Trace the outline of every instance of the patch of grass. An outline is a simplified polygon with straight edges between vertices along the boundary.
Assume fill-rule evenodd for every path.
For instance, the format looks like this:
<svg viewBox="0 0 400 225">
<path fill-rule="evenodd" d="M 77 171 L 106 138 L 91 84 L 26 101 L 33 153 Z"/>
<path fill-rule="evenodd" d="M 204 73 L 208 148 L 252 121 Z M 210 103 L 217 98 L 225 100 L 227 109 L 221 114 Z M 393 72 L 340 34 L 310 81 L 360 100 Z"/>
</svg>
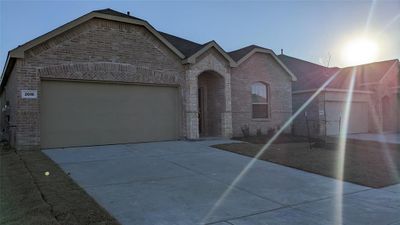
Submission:
<svg viewBox="0 0 400 225">
<path fill-rule="evenodd" d="M 344 176 L 343 180 L 346 181 L 374 188 L 379 188 L 395 184 L 400 183 L 400 150 L 398 145 L 385 145 L 377 143 L 363 142 L 348 142 L 345 153 Z M 338 179 L 336 171 L 338 151 L 333 148 L 314 148 L 310 151 L 308 142 L 298 143 L 274 144 L 263 153 L 259 159 L 268 161 L 306 171 Z M 212 147 L 252 157 L 256 155 L 263 146 L 263 144 L 243 143 L 234 143 L 230 144 L 221 144 Z"/>
<path fill-rule="evenodd" d="M 81 224 L 88 225 L 119 225 L 119 223 L 100 206 L 66 174 L 52 161 L 40 151 L 26 151 L 17 152 L 3 149 L 1 152 L 0 187 L 0 224 L 9 224 L 22 225 L 26 224 L 49 225 L 77 225 Z M 50 172 L 47 177 L 44 172 Z"/>
</svg>

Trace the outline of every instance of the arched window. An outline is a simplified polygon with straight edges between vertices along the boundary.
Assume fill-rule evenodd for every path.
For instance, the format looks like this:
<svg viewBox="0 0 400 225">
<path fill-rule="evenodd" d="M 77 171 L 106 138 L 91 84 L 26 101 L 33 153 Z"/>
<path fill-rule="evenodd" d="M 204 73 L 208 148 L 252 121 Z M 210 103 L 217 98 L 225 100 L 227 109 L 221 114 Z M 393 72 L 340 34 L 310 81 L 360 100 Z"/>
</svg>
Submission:
<svg viewBox="0 0 400 225">
<path fill-rule="evenodd" d="M 270 103 L 269 98 L 269 85 L 261 82 L 256 82 L 251 85 L 252 105 L 252 118 L 257 119 L 265 119 L 269 118 Z"/>
</svg>

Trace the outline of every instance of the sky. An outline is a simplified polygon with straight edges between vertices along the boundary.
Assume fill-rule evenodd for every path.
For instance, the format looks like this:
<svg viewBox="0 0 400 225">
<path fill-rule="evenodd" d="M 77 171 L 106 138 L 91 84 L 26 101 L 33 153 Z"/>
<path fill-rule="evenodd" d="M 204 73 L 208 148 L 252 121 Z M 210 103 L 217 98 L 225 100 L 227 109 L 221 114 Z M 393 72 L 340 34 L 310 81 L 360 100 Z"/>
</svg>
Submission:
<svg viewBox="0 0 400 225">
<path fill-rule="evenodd" d="M 378 46 L 378 54 L 375 61 L 381 61 L 391 59 L 400 58 L 400 1 L 367 1 L 363 0 L 343 1 L 319 1 L 315 0 L 303 1 L 173 1 L 124 1 L 102 0 L 79 1 L 75 0 L 67 1 L 50 0 L 41 1 L 0 0 L 0 65 L 2 69 L 7 56 L 7 52 L 12 49 L 93 10 L 108 8 L 123 12 L 130 11 L 131 15 L 147 20 L 155 29 L 200 43 L 204 43 L 214 39 L 225 51 L 232 51 L 253 44 L 272 49 L 278 55 L 283 48 L 284 54 L 326 66 L 335 66 L 342 67 L 350 65 L 343 59 L 342 52 L 343 46 L 350 40 L 362 35 L 366 36 L 375 40 Z"/>
</svg>

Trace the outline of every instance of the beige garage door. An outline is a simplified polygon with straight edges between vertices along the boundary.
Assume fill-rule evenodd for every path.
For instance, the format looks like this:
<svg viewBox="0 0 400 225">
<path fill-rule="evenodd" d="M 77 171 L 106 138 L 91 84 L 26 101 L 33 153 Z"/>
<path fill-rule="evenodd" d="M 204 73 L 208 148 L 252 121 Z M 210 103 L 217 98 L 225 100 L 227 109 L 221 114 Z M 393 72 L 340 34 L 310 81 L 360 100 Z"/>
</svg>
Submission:
<svg viewBox="0 0 400 225">
<path fill-rule="evenodd" d="M 363 102 L 353 102 L 351 105 L 351 109 L 348 128 L 348 133 L 368 133 L 368 108 L 367 103 Z M 345 103 L 343 102 L 326 102 L 325 108 L 326 106 L 327 128 L 327 135 L 339 135 L 339 121 L 340 119 L 343 126 L 344 107 Z"/>
<path fill-rule="evenodd" d="M 178 96 L 178 88 L 174 87 L 133 85 L 129 84 L 116 84 L 81 82 L 47 81 L 43 81 L 41 87 L 41 127 L 41 144 L 43 148 L 65 147 L 140 142 L 178 139 L 179 135 L 180 113 L 180 102 Z"/>
</svg>

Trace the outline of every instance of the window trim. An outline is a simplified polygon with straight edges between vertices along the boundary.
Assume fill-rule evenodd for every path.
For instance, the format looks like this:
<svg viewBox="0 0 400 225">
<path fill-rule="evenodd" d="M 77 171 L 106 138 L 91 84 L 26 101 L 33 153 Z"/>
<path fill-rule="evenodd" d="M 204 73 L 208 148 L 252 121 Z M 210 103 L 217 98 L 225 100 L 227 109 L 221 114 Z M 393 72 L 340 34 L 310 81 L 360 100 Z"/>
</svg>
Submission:
<svg viewBox="0 0 400 225">
<path fill-rule="evenodd" d="M 252 120 L 259 121 L 266 121 L 271 119 L 271 96 L 270 98 L 271 90 L 270 91 L 271 86 L 270 83 L 263 81 L 254 81 L 256 82 L 252 82 L 250 86 L 250 95 L 252 98 L 253 86 L 254 84 L 260 83 L 264 85 L 266 89 L 266 94 L 267 98 L 266 99 L 266 103 L 257 103 L 253 102 L 253 100 L 251 97 L 251 116 Z M 256 118 L 252 115 L 254 115 L 253 110 L 253 105 L 267 105 L 267 117 L 260 118 Z"/>
</svg>

